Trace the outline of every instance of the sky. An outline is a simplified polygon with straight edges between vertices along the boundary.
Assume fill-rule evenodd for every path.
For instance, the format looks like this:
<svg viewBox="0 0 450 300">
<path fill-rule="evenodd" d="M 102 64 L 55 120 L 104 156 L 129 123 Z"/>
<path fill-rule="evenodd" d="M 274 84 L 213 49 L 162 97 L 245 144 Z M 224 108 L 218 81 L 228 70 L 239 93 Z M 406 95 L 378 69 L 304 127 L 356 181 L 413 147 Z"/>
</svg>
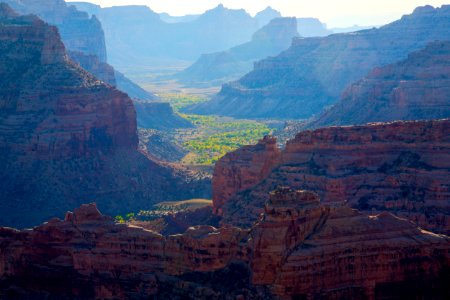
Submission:
<svg viewBox="0 0 450 300">
<path fill-rule="evenodd" d="M 327 23 L 328 27 L 346 27 L 354 25 L 359 25 L 364 26 L 385 24 L 400 18 L 403 14 L 409 14 L 413 11 L 415 7 L 428 4 L 436 7 L 445 4 L 450 4 L 450 0 L 445 1 L 433 0 L 307 0 L 199 0 L 84 0 L 86 1 L 98 4 L 104 7 L 120 5 L 129 5 L 133 4 L 146 5 L 156 12 L 166 12 L 172 15 L 177 16 L 189 14 L 198 14 L 215 7 L 220 3 L 229 8 L 243 8 L 252 15 L 268 6 L 281 11 L 283 16 L 309 17 L 314 17 L 319 18 L 322 22 Z"/>
</svg>

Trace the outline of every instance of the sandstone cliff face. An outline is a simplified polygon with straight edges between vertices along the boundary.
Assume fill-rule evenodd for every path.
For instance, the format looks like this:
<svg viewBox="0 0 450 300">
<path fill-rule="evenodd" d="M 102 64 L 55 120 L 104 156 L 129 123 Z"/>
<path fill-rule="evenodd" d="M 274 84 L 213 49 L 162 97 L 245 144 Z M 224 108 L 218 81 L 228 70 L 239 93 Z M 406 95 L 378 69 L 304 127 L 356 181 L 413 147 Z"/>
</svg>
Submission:
<svg viewBox="0 0 450 300">
<path fill-rule="evenodd" d="M 321 127 L 335 125 L 341 125 L 362 124 L 372 122 L 383 122 L 397 120 L 441 119 L 450 117 L 450 42 L 436 42 L 429 45 L 424 49 L 409 55 L 407 59 L 398 63 L 373 70 L 368 76 L 349 87 L 344 93 L 340 101 L 309 124 L 309 127 Z"/>
<path fill-rule="evenodd" d="M 346 34 L 336 34 L 321 38 L 300 38 L 295 40 L 290 48 L 279 55 L 262 60 L 255 64 L 254 70 L 237 81 L 224 85 L 220 93 L 209 102 L 196 109 L 197 113 L 222 115 L 245 118 L 251 117 L 305 119 L 318 113 L 327 106 L 336 102 L 346 87 L 367 75 L 373 68 L 393 63 L 406 58 L 409 53 L 422 49 L 430 42 L 437 40 L 442 41 L 450 39 L 450 6 L 444 6 L 436 9 L 429 6 L 416 9 L 414 13 L 381 28 Z"/>
<path fill-rule="evenodd" d="M 266 137 L 254 146 L 246 146 L 234 152 L 229 153 L 216 163 L 212 182 L 213 192 L 213 202 L 216 215 L 222 215 L 222 208 L 228 199 L 235 195 L 239 192 L 254 186 L 266 177 L 278 163 L 280 152 L 277 147 L 276 140 L 270 137 Z"/>
<path fill-rule="evenodd" d="M 0 8 L 0 50 L 3 55 L 0 60 L 0 75 L 3 79 L 0 83 L 0 177 L 1 183 L 0 210 L 6 212 L 0 216 L 0 225 L 31 226 L 80 204 L 88 199 L 97 201 L 100 207 L 109 213 L 124 213 L 137 209 L 150 207 L 152 203 L 174 198 L 189 198 L 200 191 L 199 197 L 207 197 L 206 182 L 198 185 L 195 179 L 189 187 L 186 182 L 190 175 L 183 171 L 163 166 L 137 151 L 138 142 L 135 111 L 131 99 L 125 94 L 100 81 L 69 60 L 56 28 L 48 25 L 34 16 L 16 17 L 3 4 Z"/>
<path fill-rule="evenodd" d="M 224 182 L 230 184 L 221 186 L 212 184 L 215 210 L 222 212 L 224 223 L 249 226 L 263 209 L 268 192 L 281 185 L 289 185 L 295 188 L 316 191 L 324 202 L 347 201 L 352 206 L 364 210 L 390 211 L 400 216 L 407 217 L 425 228 L 439 232 L 448 233 L 450 229 L 449 206 L 450 189 L 449 182 L 449 152 L 450 120 L 436 121 L 402 122 L 346 127 L 334 127 L 302 132 L 289 142 L 278 158 L 279 163 L 273 165 L 271 173 L 257 180 L 250 176 L 252 184 L 241 189 L 234 179 L 240 173 L 235 170 L 246 169 L 252 166 L 251 160 L 263 156 L 264 152 L 253 151 L 243 155 L 244 150 L 238 150 L 217 163 L 220 167 L 213 176 L 213 182 Z M 240 181 L 245 182 L 248 178 L 241 176 Z"/>
<path fill-rule="evenodd" d="M 399 219 L 388 213 L 383 213 L 370 216 L 362 214 L 345 206 L 329 206 L 321 204 L 317 195 L 313 193 L 282 188 L 272 193 L 266 206 L 264 216 L 254 227 L 249 240 L 253 253 L 251 261 L 252 283 L 258 285 L 269 285 L 272 293 L 282 299 L 322 297 L 336 299 L 342 298 L 351 299 L 375 299 L 387 296 L 396 289 L 399 296 L 405 298 L 422 294 L 420 290 L 428 284 L 432 285 L 433 280 L 439 282 L 439 263 L 448 264 L 449 259 L 447 250 L 450 244 L 448 237 L 435 235 L 419 230 L 406 220 Z M 424 278 L 431 278 L 429 282 L 419 282 Z M 413 243 L 408 237 L 416 237 Z M 410 287 L 405 289 L 400 282 Z M 433 297 L 432 292 L 424 297 Z"/>
<path fill-rule="evenodd" d="M 450 242 L 448 237 L 434 234 L 418 229 L 411 223 L 386 213 L 368 216 L 344 206 L 327 206 L 320 203 L 317 194 L 285 188 L 273 192 L 266 206 L 264 215 L 251 231 L 230 227 L 216 228 L 208 226 L 191 227 L 184 233 L 165 237 L 135 225 L 115 224 L 110 217 L 101 215 L 94 204 L 84 205 L 72 213 L 67 213 L 64 221 L 55 218 L 32 230 L 21 231 L 0 227 L 0 296 L 4 299 L 27 298 L 40 298 L 115 299 L 119 298 L 152 299 L 287 299 L 307 297 L 383 299 L 383 297 L 404 297 L 422 295 L 433 298 L 443 297 L 448 290 L 445 274 L 450 262 Z"/>
</svg>

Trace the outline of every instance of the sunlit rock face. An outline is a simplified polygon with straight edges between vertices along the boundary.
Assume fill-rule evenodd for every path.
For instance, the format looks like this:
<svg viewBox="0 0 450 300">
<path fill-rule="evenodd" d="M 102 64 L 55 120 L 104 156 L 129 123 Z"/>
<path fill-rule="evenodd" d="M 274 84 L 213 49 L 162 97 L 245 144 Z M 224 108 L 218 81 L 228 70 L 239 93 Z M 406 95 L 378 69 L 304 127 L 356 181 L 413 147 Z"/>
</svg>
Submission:
<svg viewBox="0 0 450 300">
<path fill-rule="evenodd" d="M 220 93 L 210 101 L 195 109 L 196 113 L 221 115 L 245 118 L 272 118 L 305 119 L 319 113 L 326 107 L 338 101 L 343 91 L 351 84 L 361 79 L 375 68 L 406 59 L 410 53 L 425 48 L 429 42 L 450 40 L 450 6 L 434 8 L 428 6 L 416 9 L 411 15 L 406 15 L 399 20 L 380 28 L 345 34 L 336 34 L 321 38 L 301 38 L 295 40 L 290 48 L 279 55 L 262 60 L 256 63 L 253 71 L 244 76 L 240 80 L 224 85 Z"/>
<path fill-rule="evenodd" d="M 192 180 L 189 186 L 186 181 L 191 176 L 184 171 L 163 166 L 158 162 L 148 158 L 137 150 L 138 142 L 135 111 L 131 98 L 101 81 L 70 60 L 56 28 L 45 23 L 35 16 L 19 16 L 3 3 L 0 7 L 0 47 L 2 55 L 0 62 L 0 74 L 3 79 L 0 84 L 0 141 L 1 193 L 0 210 L 7 213 L 0 215 L 0 224 L 19 227 L 32 226 L 90 200 L 96 201 L 101 209 L 112 214 L 126 213 L 148 208 L 157 201 L 208 196 L 207 182 Z"/>
<path fill-rule="evenodd" d="M 371 122 L 381 122 L 397 120 L 411 120 L 440 119 L 450 117 L 450 42 L 433 42 L 424 49 L 409 55 L 407 59 L 398 63 L 374 69 L 368 76 L 347 88 L 339 102 L 330 109 L 319 116 L 307 126 L 311 127 L 320 127 L 338 125 L 364 124 Z"/>
<path fill-rule="evenodd" d="M 348 298 L 381 299 L 385 297 L 407 297 L 418 294 L 440 298 L 448 289 L 445 273 L 449 265 L 450 240 L 445 236 L 423 231 L 410 222 L 386 213 L 366 215 L 342 205 L 328 205 L 321 203 L 317 194 L 283 187 L 272 192 L 260 219 L 250 231 L 234 227 L 216 228 L 204 225 L 189 228 L 182 234 L 164 236 L 138 226 L 114 223 L 112 218 L 102 215 L 94 204 L 86 205 L 67 213 L 64 220 L 54 219 L 31 230 L 20 231 L 9 228 L 0 228 L 0 296 L 5 299 L 51 297 L 55 298 L 112 299 L 122 298 L 153 299 L 181 298 L 186 299 L 281 299 L 325 297 L 330 298 Z"/>
<path fill-rule="evenodd" d="M 269 192 L 278 186 L 289 185 L 295 188 L 316 191 L 324 202 L 347 202 L 353 207 L 368 211 L 389 211 L 411 220 L 427 229 L 447 234 L 450 230 L 449 207 L 450 188 L 448 184 L 450 154 L 450 120 L 446 120 L 384 123 L 361 126 L 333 127 L 301 132 L 293 139 L 286 144 L 286 148 L 277 154 L 261 145 L 250 148 L 243 148 L 225 156 L 217 165 L 213 178 L 213 192 L 215 211 L 219 211 L 223 218 L 222 222 L 242 226 L 250 226 L 262 211 Z M 258 168 L 267 156 L 271 157 L 270 169 Z M 249 175 L 247 170 L 256 170 Z"/>
</svg>

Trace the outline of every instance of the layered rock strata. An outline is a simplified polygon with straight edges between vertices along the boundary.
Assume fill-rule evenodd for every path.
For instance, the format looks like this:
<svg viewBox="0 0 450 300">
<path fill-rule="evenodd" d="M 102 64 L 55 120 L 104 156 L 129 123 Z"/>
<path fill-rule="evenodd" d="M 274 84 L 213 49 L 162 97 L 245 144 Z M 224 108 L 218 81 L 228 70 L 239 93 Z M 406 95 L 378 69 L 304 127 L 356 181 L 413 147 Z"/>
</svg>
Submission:
<svg viewBox="0 0 450 300">
<path fill-rule="evenodd" d="M 407 59 L 398 63 L 375 69 L 368 76 L 347 88 L 342 97 L 333 107 L 319 116 L 307 126 L 314 128 L 337 125 L 351 125 L 399 120 L 441 119 L 450 117 L 450 41 L 431 43 L 423 50 L 410 54 Z"/>
<path fill-rule="evenodd" d="M 224 85 L 220 93 L 210 101 L 194 107 L 193 112 L 203 114 L 216 114 L 241 118 L 263 118 L 306 119 L 320 112 L 326 107 L 337 102 L 345 89 L 351 84 L 361 79 L 376 67 L 394 63 L 407 58 L 410 53 L 422 49 L 429 43 L 435 41 L 445 41 L 450 39 L 450 5 L 439 8 L 428 6 L 418 8 L 410 15 L 404 16 L 399 20 L 379 28 L 344 34 L 335 34 L 321 38 L 303 38 L 295 39 L 291 47 L 277 56 L 267 58 L 256 63 L 253 71 L 247 74 L 237 81 Z"/>
<path fill-rule="evenodd" d="M 191 227 L 184 233 L 166 237 L 138 226 L 114 223 L 112 219 L 99 213 L 95 205 L 83 205 L 72 213 L 67 213 L 64 221 L 55 218 L 31 230 L 20 231 L 8 228 L 0 228 L 0 296 L 5 299 L 50 297 L 54 298 L 101 299 L 131 298 L 136 299 L 206 299 L 286 299 L 315 297 L 381 299 L 388 297 L 406 297 L 416 295 L 433 298 L 443 297 L 448 290 L 445 274 L 450 262 L 450 240 L 445 236 L 433 234 L 419 229 L 409 222 L 385 213 L 368 216 L 346 207 L 320 204 L 317 194 L 285 188 L 272 192 L 264 214 L 251 231 L 230 227 L 215 228 L 210 226 Z"/>
<path fill-rule="evenodd" d="M 269 192 L 280 185 L 289 185 L 295 188 L 316 191 L 324 202 L 346 201 L 353 207 L 368 211 L 389 211 L 412 220 L 427 229 L 448 234 L 450 229 L 450 164 L 450 120 L 383 123 L 361 126 L 333 127 L 301 132 L 293 139 L 286 144 L 286 148 L 278 154 L 265 149 L 264 142 L 252 147 L 246 147 L 227 155 L 217 163 L 213 178 L 213 199 L 215 210 L 223 216 L 223 222 L 243 226 L 250 226 L 262 211 Z M 268 172 L 257 172 L 258 176 L 244 174 L 249 170 L 263 164 L 265 156 L 271 156 L 274 163 Z"/>
<path fill-rule="evenodd" d="M 0 60 L 0 75 L 3 79 L 0 83 L 0 176 L 1 183 L 0 210 L 4 212 L 0 217 L 0 224 L 20 227 L 34 225 L 79 205 L 87 200 L 96 201 L 103 210 L 109 213 L 127 213 L 132 210 L 149 209 L 153 203 L 171 199 L 179 199 L 195 197 L 208 197 L 207 181 L 200 183 L 183 170 L 165 166 L 137 151 L 138 141 L 135 111 L 131 100 L 128 96 L 97 79 L 69 59 L 56 28 L 48 25 L 35 16 L 18 16 L 3 3 L 0 7 L 0 50 L 3 55 Z"/>
</svg>

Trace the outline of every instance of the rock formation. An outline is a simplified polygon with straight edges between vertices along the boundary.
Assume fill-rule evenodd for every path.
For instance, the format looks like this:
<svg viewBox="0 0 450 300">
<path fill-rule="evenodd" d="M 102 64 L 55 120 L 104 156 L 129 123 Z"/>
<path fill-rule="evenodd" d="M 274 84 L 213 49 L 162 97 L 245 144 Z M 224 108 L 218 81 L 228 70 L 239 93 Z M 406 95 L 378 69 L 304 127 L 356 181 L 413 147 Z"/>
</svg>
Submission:
<svg viewBox="0 0 450 300">
<path fill-rule="evenodd" d="M 137 150 L 138 142 L 135 111 L 131 99 L 125 94 L 102 82 L 69 60 L 56 28 L 48 25 L 35 16 L 16 16 L 5 3 L 0 5 L 0 51 L 2 55 L 0 62 L 0 108 L 0 165 L 1 171 L 0 224 L 12 226 L 31 226 L 87 201 L 96 201 L 103 210 L 109 213 L 124 213 L 150 207 L 153 203 L 169 199 L 180 199 L 194 197 L 206 198 L 208 193 L 206 184 L 190 179 L 190 175 L 182 170 L 170 168 L 148 158 Z"/>
<path fill-rule="evenodd" d="M 402 17 L 402 19 L 382 27 L 348 34 L 336 34 L 321 38 L 300 38 L 295 40 L 290 48 L 279 55 L 257 62 L 253 70 L 238 81 L 223 85 L 221 92 L 211 100 L 201 105 L 197 105 L 193 111 L 200 114 L 216 114 L 244 118 L 280 118 L 305 119 L 320 112 L 327 106 L 335 103 L 339 98 L 346 87 L 367 75 L 373 68 L 393 63 L 406 58 L 409 53 L 422 49 L 430 42 L 437 40 L 441 41 L 450 39 L 450 5 L 435 9 L 429 6 L 417 8 L 413 14 Z"/>
<path fill-rule="evenodd" d="M 288 48 L 291 44 L 293 38 L 298 36 L 296 25 L 297 27 L 296 18 L 277 18 L 271 20 L 268 24 L 253 34 L 251 41 L 241 45 L 234 47 L 227 51 L 202 55 L 195 63 L 177 75 L 177 78 L 183 83 L 189 86 L 199 86 L 219 85 L 228 81 L 237 79 L 251 70 L 253 66 L 254 61 L 259 60 L 268 56 L 275 55 Z"/>
<path fill-rule="evenodd" d="M 213 177 L 213 199 L 215 210 L 224 216 L 222 222 L 242 226 L 250 226 L 262 211 L 269 192 L 278 186 L 288 185 L 298 189 L 314 190 L 324 202 L 347 202 L 353 207 L 367 211 L 389 211 L 399 216 L 408 218 L 425 229 L 448 234 L 450 230 L 450 187 L 449 182 L 450 120 L 437 121 L 398 122 L 346 127 L 333 127 L 301 132 L 292 140 L 287 143 L 285 149 L 277 154 L 272 150 L 267 150 L 263 142 L 255 146 L 245 147 L 227 155 L 217 163 Z M 258 165 L 264 164 L 267 156 L 271 157 L 271 167 L 268 172 L 259 172 Z M 255 170 L 257 175 L 247 175 L 248 170 Z"/>
<path fill-rule="evenodd" d="M 427 287 L 445 282 L 445 277 L 440 277 L 440 266 L 448 264 L 449 258 L 446 252 L 450 244 L 448 237 L 424 232 L 405 220 L 399 219 L 388 213 L 384 213 L 368 216 L 344 206 L 331 206 L 321 204 L 317 194 L 304 191 L 295 191 L 288 188 L 282 188 L 271 193 L 270 198 L 264 209 L 264 215 L 251 231 L 249 241 L 252 252 L 250 263 L 252 274 L 252 283 L 256 285 L 268 285 L 272 293 L 282 299 L 310 299 L 321 297 L 337 299 L 341 298 L 352 299 L 360 298 L 369 299 L 397 296 L 405 298 L 422 294 L 426 297 L 438 296 L 431 291 L 426 294 Z M 402 261 L 408 265 L 400 266 Z M 414 237 L 413 241 L 407 237 Z"/>
<path fill-rule="evenodd" d="M 40 298 L 116 299 L 120 298 L 149 299 L 249 299 L 344 298 L 380 299 L 421 295 L 426 298 L 439 298 L 448 293 L 448 276 L 450 241 L 448 237 L 420 230 L 411 223 L 386 213 L 367 216 L 344 206 L 332 206 L 320 204 L 317 194 L 285 188 L 272 192 L 264 214 L 251 231 L 233 227 L 216 228 L 204 225 L 189 228 L 182 234 L 164 236 L 135 225 L 115 224 L 112 219 L 99 213 L 94 204 L 86 205 L 67 213 L 64 220 L 54 219 L 31 230 L 20 231 L 9 228 L 0 228 L 0 295 L 1 299 Z"/>
<path fill-rule="evenodd" d="M 340 101 L 309 124 L 308 127 L 321 127 L 335 125 L 342 125 L 363 124 L 371 122 L 382 122 L 398 120 L 417 120 L 450 118 L 450 42 L 436 42 L 429 45 L 423 50 L 409 55 L 408 59 L 395 64 L 376 69 L 363 79 L 349 87 L 344 93 Z"/>
</svg>

